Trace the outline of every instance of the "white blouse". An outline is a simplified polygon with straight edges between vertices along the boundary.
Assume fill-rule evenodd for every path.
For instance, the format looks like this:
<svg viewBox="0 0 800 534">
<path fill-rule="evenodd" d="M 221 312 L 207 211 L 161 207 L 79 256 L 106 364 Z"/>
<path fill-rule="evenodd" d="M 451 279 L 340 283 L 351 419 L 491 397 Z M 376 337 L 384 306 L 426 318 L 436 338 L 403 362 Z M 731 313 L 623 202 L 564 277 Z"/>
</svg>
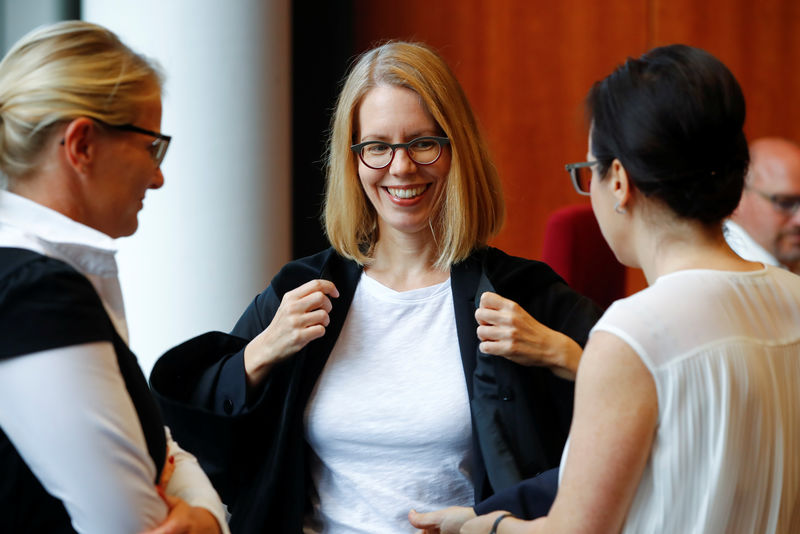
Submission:
<svg viewBox="0 0 800 534">
<path fill-rule="evenodd" d="M 630 345 L 653 375 L 657 390 L 659 414 L 658 427 L 649 458 L 622 532 L 626 533 L 739 534 L 800 532 L 800 277 L 770 265 L 756 272 L 731 272 L 708 270 L 681 270 L 659 278 L 651 287 L 612 305 L 593 329 L 611 332 Z"/>
</svg>

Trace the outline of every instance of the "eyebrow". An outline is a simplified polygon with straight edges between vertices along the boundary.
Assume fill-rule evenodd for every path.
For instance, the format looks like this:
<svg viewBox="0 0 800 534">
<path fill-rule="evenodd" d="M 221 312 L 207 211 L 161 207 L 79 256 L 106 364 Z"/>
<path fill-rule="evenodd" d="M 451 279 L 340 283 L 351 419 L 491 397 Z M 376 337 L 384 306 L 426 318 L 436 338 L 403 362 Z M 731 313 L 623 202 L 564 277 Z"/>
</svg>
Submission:
<svg viewBox="0 0 800 534">
<path fill-rule="evenodd" d="M 408 141 L 421 137 L 439 136 L 437 129 L 424 129 L 426 130 L 416 131 L 406 136 L 406 140 Z M 388 136 L 376 135 L 364 135 L 360 137 L 359 141 L 363 142 L 367 139 L 389 143 L 389 139 Z"/>
</svg>

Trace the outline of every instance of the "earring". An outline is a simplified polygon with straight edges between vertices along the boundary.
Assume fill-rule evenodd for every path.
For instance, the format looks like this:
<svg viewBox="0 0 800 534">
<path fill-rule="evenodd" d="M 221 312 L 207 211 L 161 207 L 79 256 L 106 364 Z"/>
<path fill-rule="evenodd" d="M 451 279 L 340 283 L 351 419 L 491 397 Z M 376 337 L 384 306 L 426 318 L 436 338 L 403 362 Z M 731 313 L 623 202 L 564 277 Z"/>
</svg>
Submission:
<svg viewBox="0 0 800 534">
<path fill-rule="evenodd" d="M 619 214 L 623 214 L 627 213 L 627 210 L 624 208 L 620 207 L 620 203 L 621 202 L 617 201 L 614 207 L 614 211 Z"/>
</svg>

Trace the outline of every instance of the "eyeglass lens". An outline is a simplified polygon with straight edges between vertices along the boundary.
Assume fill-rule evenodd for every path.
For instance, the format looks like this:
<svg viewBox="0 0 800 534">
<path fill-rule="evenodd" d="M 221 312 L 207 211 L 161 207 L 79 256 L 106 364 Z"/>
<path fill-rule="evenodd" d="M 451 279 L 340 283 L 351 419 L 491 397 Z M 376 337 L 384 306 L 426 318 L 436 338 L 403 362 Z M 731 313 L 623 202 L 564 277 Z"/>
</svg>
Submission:
<svg viewBox="0 0 800 534">
<path fill-rule="evenodd" d="M 800 197 L 794 196 L 788 196 L 776 195 L 769 198 L 770 201 L 777 210 L 788 215 L 791 215 L 797 212 L 798 208 L 800 208 Z"/>
<path fill-rule="evenodd" d="M 774 209 L 786 215 L 794 215 L 800 208 L 800 195 L 786 194 L 771 194 L 749 186 L 745 186 L 745 189 L 752 191 L 769 202 L 770 202 Z"/>
<path fill-rule="evenodd" d="M 407 145 L 407 151 L 408 155 L 416 164 L 426 165 L 435 162 L 441 153 L 441 146 L 436 140 L 430 139 L 422 138 L 413 141 Z M 388 165 L 392 160 L 396 149 L 387 143 L 380 143 L 379 142 L 366 144 L 361 150 L 360 156 L 363 162 L 368 166 L 375 168 L 382 168 Z"/>
<path fill-rule="evenodd" d="M 583 167 L 578 167 L 571 169 L 571 171 L 575 184 L 580 192 L 587 194 L 590 192 L 591 181 L 592 177 L 592 168 L 588 166 Z"/>
<path fill-rule="evenodd" d="M 163 160 L 169 145 L 168 141 L 159 138 L 154 140 L 150 147 L 150 151 L 151 157 L 158 168 L 160 166 Z"/>
</svg>

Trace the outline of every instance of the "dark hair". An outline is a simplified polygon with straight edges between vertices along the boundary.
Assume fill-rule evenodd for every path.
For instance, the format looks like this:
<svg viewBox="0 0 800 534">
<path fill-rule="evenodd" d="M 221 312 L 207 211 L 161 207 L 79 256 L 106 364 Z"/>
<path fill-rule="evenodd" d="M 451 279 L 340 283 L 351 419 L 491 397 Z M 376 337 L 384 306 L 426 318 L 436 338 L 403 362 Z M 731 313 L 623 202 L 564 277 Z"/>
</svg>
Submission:
<svg viewBox="0 0 800 534">
<path fill-rule="evenodd" d="M 732 213 L 739 203 L 749 160 L 749 153 L 744 133 L 745 101 L 739 84 L 724 64 L 706 51 L 684 45 L 671 45 L 653 49 L 637 59 L 630 58 L 606 78 L 594 84 L 587 97 L 587 111 L 592 123 L 591 142 L 593 155 L 600 161 L 600 175 L 605 176 L 614 158 L 620 160 L 634 186 L 645 195 L 663 200 L 677 215 L 707 223 L 719 222 Z"/>
</svg>

